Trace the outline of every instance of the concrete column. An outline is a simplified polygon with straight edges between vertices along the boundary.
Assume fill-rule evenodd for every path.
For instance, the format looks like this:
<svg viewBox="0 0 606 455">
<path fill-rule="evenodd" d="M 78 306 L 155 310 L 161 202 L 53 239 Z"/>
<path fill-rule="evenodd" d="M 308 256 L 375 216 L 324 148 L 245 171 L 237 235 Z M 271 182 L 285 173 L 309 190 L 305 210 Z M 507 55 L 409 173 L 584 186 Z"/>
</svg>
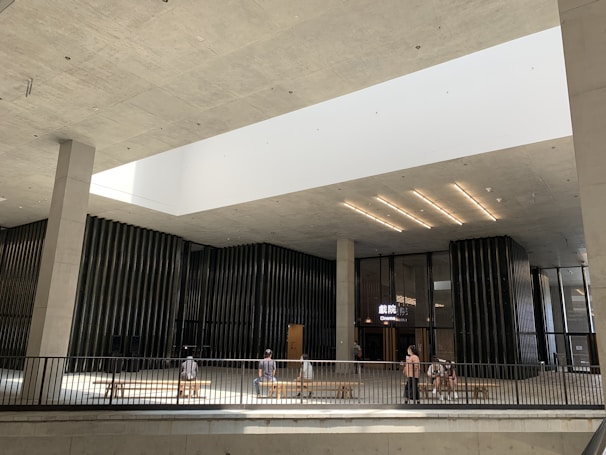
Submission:
<svg viewBox="0 0 606 455">
<path fill-rule="evenodd" d="M 354 241 L 347 239 L 338 239 L 337 244 L 336 285 L 336 360 L 352 360 L 353 354 L 355 303 L 355 268 Z"/>
<path fill-rule="evenodd" d="M 67 352 L 75 301 L 83 243 L 95 149 L 89 146 L 72 141 L 66 141 L 60 145 L 59 155 L 51 204 L 43 250 L 27 349 L 27 357 L 65 357 Z M 32 358 L 25 367 L 22 394 L 29 400 L 35 400 L 37 396 L 57 398 L 60 390 L 63 368 L 58 363 L 47 369 L 36 360 Z"/>
<path fill-rule="evenodd" d="M 597 337 L 598 352 L 602 365 L 606 365 L 606 210 L 604 210 L 604 196 L 606 192 L 606 29 L 606 0 L 560 0 L 559 3 L 573 131 L 576 164 L 579 184 L 580 198 L 592 291 L 595 326 Z M 605 369 L 602 367 L 602 382 L 606 391 Z"/>
</svg>

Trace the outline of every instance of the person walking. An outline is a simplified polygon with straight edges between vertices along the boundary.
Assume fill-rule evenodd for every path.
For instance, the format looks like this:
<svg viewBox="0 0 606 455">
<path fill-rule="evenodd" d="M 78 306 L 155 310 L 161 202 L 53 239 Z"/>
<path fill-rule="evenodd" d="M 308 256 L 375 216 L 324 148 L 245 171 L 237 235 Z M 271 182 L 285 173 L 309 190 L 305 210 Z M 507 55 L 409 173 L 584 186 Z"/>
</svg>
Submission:
<svg viewBox="0 0 606 455">
<path fill-rule="evenodd" d="M 295 380 L 300 381 L 313 380 L 313 368 L 309 360 L 309 356 L 304 353 L 300 358 L 302 362 L 299 372 L 298 376 Z"/>
<path fill-rule="evenodd" d="M 361 362 L 363 358 L 362 353 L 362 349 L 357 340 L 355 340 L 353 346 L 353 359 L 356 363 L 354 365 L 354 372 L 357 373 L 361 371 L 361 364 L 358 362 Z"/>
<path fill-rule="evenodd" d="M 313 381 L 313 368 L 309 360 L 309 356 L 304 353 L 301 357 L 302 364 L 301 365 L 298 376 L 295 380 L 298 384 L 301 384 L 297 397 L 301 396 L 305 382 Z M 312 397 L 312 393 L 310 390 L 308 397 Z"/>
</svg>

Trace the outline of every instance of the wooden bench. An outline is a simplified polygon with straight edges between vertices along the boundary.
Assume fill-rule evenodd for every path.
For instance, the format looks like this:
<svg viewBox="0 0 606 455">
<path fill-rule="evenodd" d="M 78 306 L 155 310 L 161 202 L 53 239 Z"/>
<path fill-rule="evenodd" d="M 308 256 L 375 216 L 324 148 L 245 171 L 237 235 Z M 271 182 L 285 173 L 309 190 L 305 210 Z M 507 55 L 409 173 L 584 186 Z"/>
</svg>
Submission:
<svg viewBox="0 0 606 455">
<path fill-rule="evenodd" d="M 475 381 L 465 381 L 459 380 L 454 391 L 458 393 L 462 393 L 472 391 L 472 397 L 477 400 L 481 393 L 483 399 L 489 399 L 489 389 L 499 387 L 499 385 L 493 382 Z M 419 392 L 426 398 L 428 398 L 434 387 L 430 382 L 419 383 Z M 441 384 L 442 393 L 448 393 L 447 385 Z"/>
<path fill-rule="evenodd" d="M 457 390 L 469 390 L 473 391 L 473 397 L 478 398 L 482 393 L 482 397 L 486 400 L 488 399 L 488 392 L 491 388 L 495 387 L 499 387 L 499 385 L 492 382 L 466 382 L 457 385 Z"/>
<path fill-rule="evenodd" d="M 259 383 L 269 387 L 268 397 L 272 398 L 275 392 L 276 398 L 280 399 L 289 392 L 293 392 L 305 394 L 329 391 L 334 393 L 336 398 L 350 399 L 354 397 L 353 391 L 354 387 L 363 386 L 363 383 L 356 381 L 317 381 L 314 380 L 301 382 L 299 381 L 279 381 Z"/>
<path fill-rule="evenodd" d="M 161 380 L 121 379 L 113 380 L 109 379 L 107 380 L 98 380 L 93 382 L 93 384 L 105 385 L 105 397 L 115 397 L 119 396 L 123 398 L 126 390 L 150 390 L 154 391 L 169 390 L 178 390 L 179 397 L 186 397 L 185 391 L 187 391 L 187 397 L 197 396 L 200 397 L 200 391 L 203 386 L 210 386 L 211 380 L 195 380 L 191 381 L 181 380 Z"/>
</svg>

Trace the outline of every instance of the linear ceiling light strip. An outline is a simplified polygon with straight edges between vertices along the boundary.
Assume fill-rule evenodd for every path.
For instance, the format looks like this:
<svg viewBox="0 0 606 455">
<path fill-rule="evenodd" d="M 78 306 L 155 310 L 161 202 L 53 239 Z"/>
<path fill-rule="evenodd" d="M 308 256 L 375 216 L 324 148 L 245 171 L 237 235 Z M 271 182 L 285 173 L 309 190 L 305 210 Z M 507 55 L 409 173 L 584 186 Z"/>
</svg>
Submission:
<svg viewBox="0 0 606 455">
<path fill-rule="evenodd" d="M 377 199 L 384 204 L 393 209 L 399 213 L 405 216 L 419 224 L 428 229 L 431 229 L 431 226 L 430 226 L 412 215 L 407 212 L 403 209 L 399 207 L 391 202 L 385 199 L 380 196 L 376 196 Z"/>
<path fill-rule="evenodd" d="M 346 202 L 342 203 L 347 207 L 385 226 L 398 232 L 402 232 L 402 229 L 383 220 L 365 211 Z"/>
<path fill-rule="evenodd" d="M 431 206 L 446 216 L 454 222 L 460 225 L 463 225 L 463 223 L 445 210 L 432 201 L 422 194 L 415 190 L 411 191 L 418 197 Z"/>
<path fill-rule="evenodd" d="M 464 195 L 475 205 L 479 208 L 493 221 L 497 221 L 497 218 L 495 217 L 485 208 L 475 199 L 461 187 L 456 183 L 454 183 L 455 188 L 458 190 Z"/>
</svg>

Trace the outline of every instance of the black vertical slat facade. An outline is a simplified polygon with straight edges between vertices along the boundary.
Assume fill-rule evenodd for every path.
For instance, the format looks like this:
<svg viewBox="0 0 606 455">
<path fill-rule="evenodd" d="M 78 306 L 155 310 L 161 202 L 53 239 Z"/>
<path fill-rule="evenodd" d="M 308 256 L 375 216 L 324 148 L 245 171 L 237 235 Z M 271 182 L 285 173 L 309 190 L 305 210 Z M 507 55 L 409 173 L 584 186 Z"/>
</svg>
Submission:
<svg viewBox="0 0 606 455">
<path fill-rule="evenodd" d="M 457 241 L 450 243 L 450 254 L 458 362 L 510 364 L 527 364 L 537 362 L 537 350 L 534 313 L 532 297 L 530 268 L 527 255 L 523 248 L 509 237 L 508 236 Z"/>
<path fill-rule="evenodd" d="M 335 297 L 335 263 L 290 250 L 267 244 L 256 244 L 210 250 L 207 260 L 196 262 L 203 267 L 209 267 L 208 275 L 204 272 L 190 271 L 199 281 L 200 290 L 208 285 L 208 291 L 195 291 L 199 294 L 208 296 L 198 306 L 199 315 L 192 314 L 192 319 L 200 321 L 201 346 L 209 346 L 206 350 L 212 358 L 255 358 L 260 356 L 266 347 L 272 348 L 276 358 L 287 356 L 288 323 L 304 324 L 305 344 L 304 349 L 314 358 L 328 359 L 334 357 L 334 351 L 329 347 L 334 345 L 336 316 Z M 197 286 L 192 283 L 190 291 Z"/>
<path fill-rule="evenodd" d="M 273 347 L 277 358 L 286 356 L 288 323 L 305 325 L 304 349 L 314 358 L 334 358 L 335 317 L 335 263 L 268 244 L 249 245 L 224 248 L 194 246 L 177 237 L 89 216 L 87 222 L 69 354 L 99 356 L 110 354 L 112 335 L 122 335 L 122 352 L 127 355 L 132 336 L 140 337 L 140 356 L 177 356 L 183 343 L 209 347 L 202 354 L 213 357 L 259 357 L 265 347 Z M 507 237 L 451 242 L 451 258 L 458 362 L 530 363 L 538 361 L 536 331 L 528 260 L 523 248 Z M 25 354 L 47 221 L 40 222 L 0 231 L 0 353 L 4 356 Z"/>
<path fill-rule="evenodd" d="M 511 267 L 511 284 L 510 288 L 513 292 L 514 312 L 516 319 L 516 323 L 515 330 L 518 336 L 518 343 L 519 363 L 524 364 L 538 364 L 538 354 L 537 335 L 536 331 L 534 307 L 532 292 L 532 280 L 528 256 L 523 247 L 507 236 L 508 249 Z"/>
<path fill-rule="evenodd" d="M 26 352 L 27 342 L 35 298 L 39 269 L 47 222 L 44 220 L 14 228 L 0 230 L 0 356 L 24 356 Z"/>
<path fill-rule="evenodd" d="M 204 349 L 205 344 L 204 335 L 206 331 L 206 322 L 208 318 L 208 305 L 204 304 L 209 300 L 209 272 L 211 268 L 211 259 L 215 257 L 213 247 L 198 245 L 188 242 L 185 246 L 182 264 L 182 282 L 179 307 L 174 324 L 174 355 L 184 355 L 180 348 L 185 345 L 190 346 L 199 346 L 199 356 L 206 356 L 210 354 Z"/>
<path fill-rule="evenodd" d="M 304 349 L 314 359 L 333 359 L 335 354 L 336 298 L 336 266 L 334 262 L 268 244 L 247 245 L 224 248 L 194 245 L 175 236 L 90 216 L 87 220 L 68 356 L 110 356 L 114 335 L 120 335 L 120 354 L 153 357 L 180 356 L 182 344 L 198 345 L 198 354 L 218 358 L 258 358 L 265 347 L 273 347 L 276 358 L 287 356 L 288 324 L 304 324 Z M 46 226 L 46 220 L 36 223 L 0 231 L 0 356 L 25 355 Z M 102 363 L 78 364 L 81 369 L 103 368 Z M 129 352 L 135 339 L 139 340 L 137 352 Z"/>
<path fill-rule="evenodd" d="M 121 354 L 151 357 L 169 357 L 172 344 L 172 325 L 177 307 L 180 283 L 180 267 L 176 267 L 182 257 L 183 241 L 177 237 L 124 224 L 92 217 L 88 217 L 77 294 L 68 354 L 72 356 L 106 356 L 111 354 L 112 338 L 115 334 L 121 337 Z M 138 345 L 138 352 L 130 352 L 134 345 Z"/>
</svg>

